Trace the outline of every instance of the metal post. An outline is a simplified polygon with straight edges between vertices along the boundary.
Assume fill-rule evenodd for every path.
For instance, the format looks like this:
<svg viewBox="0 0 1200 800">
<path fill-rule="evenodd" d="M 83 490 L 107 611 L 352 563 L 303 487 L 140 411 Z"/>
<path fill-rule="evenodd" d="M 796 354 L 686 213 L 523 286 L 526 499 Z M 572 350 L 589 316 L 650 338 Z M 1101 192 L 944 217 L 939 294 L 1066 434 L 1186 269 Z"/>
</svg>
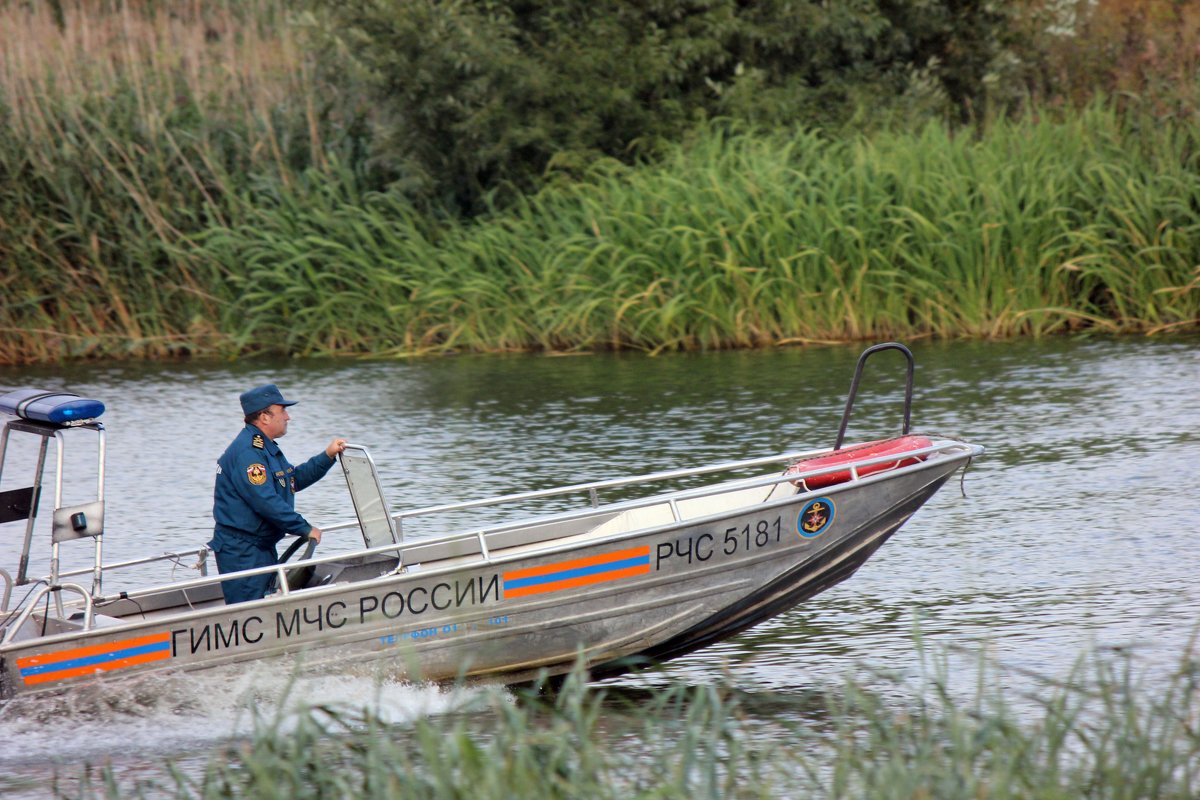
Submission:
<svg viewBox="0 0 1200 800">
<path fill-rule="evenodd" d="M 2 579 L 4 584 L 4 590 L 0 604 L 0 613 L 7 612 L 13 585 L 13 580 L 7 571 L 0 567 L 0 579 Z"/>
<path fill-rule="evenodd" d="M 105 478 L 105 431 L 102 423 L 96 423 L 96 429 L 99 437 L 98 441 L 97 490 L 97 499 L 101 504 L 101 509 L 103 509 Z M 103 526 L 100 533 L 95 536 L 95 547 L 92 596 L 100 596 L 102 580 L 102 554 Z"/>
<path fill-rule="evenodd" d="M 31 515 L 27 521 L 16 581 L 16 585 L 23 585 L 29 582 L 28 571 L 33 532 L 36 515 L 33 511 L 36 507 L 40 494 L 43 473 L 48 445 L 48 437 L 42 436 L 33 484 L 33 501 L 31 505 Z M 9 430 L 7 426 L 4 431 L 4 439 L 0 444 L 0 449 L 6 452 L 7 440 Z"/>
<path fill-rule="evenodd" d="M 61 430 L 55 430 L 55 437 L 57 441 L 55 495 L 54 509 L 59 509 L 62 505 L 63 475 L 64 468 L 65 443 Z M 60 543 L 56 540 L 52 540 L 51 557 L 50 585 L 53 590 L 59 585 L 59 553 Z M 60 591 L 54 591 L 55 604 L 60 619 L 65 615 Z"/>
</svg>

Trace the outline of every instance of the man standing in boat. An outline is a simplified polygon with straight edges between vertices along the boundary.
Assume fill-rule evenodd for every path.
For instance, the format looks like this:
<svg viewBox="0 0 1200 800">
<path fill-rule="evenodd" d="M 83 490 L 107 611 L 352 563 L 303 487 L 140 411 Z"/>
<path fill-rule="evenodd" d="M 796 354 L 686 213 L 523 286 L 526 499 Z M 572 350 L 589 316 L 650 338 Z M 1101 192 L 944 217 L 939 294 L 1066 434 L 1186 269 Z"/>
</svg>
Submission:
<svg viewBox="0 0 1200 800">
<path fill-rule="evenodd" d="M 345 447 L 346 439 L 334 438 L 325 450 L 297 467 L 289 463 L 275 440 L 286 434 L 290 417 L 286 408 L 297 403 L 285 400 L 275 384 L 265 384 L 241 394 L 240 399 L 246 425 L 218 460 L 214 493 L 215 533 L 209 545 L 215 553 L 219 573 L 228 573 L 277 563 L 276 545 L 287 533 L 319 541 L 322 532 L 295 511 L 295 494 L 324 477 Z M 225 600 L 229 604 L 261 599 L 271 590 L 276 575 L 269 573 L 221 582 Z"/>
</svg>

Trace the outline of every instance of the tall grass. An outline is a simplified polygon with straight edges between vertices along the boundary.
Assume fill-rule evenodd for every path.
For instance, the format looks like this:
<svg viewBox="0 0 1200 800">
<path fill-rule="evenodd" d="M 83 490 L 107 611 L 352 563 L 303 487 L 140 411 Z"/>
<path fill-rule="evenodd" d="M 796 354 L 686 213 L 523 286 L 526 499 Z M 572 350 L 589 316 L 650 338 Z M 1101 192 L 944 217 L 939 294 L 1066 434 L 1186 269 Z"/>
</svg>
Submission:
<svg viewBox="0 0 1200 800">
<path fill-rule="evenodd" d="M 0 361 L 16 362 L 98 354 L 159 356 L 205 348 L 227 337 L 211 323 L 222 300 L 223 273 L 212 260 L 197 257 L 186 236 L 212 224 L 227 224 L 231 201 L 253 175 L 268 174 L 286 186 L 293 171 L 322 165 L 326 149 L 316 111 L 315 89 L 294 30 L 285 24 L 282 0 L 229 4 L 64 0 L 60 3 L 0 3 L 0 258 L 5 301 L 0 316 Z"/>
<path fill-rule="evenodd" d="M 289 716 L 263 715 L 250 739 L 217 749 L 203 770 L 169 767 L 164 778 L 132 784 L 108 767 L 86 772 L 68 796 L 113 798 L 146 794 L 158 797 L 335 798 L 644 798 L 689 800 L 796 797 L 827 798 L 1193 798 L 1200 789 L 1200 733 L 1196 726 L 1200 665 L 1188 655 L 1169 676 L 1139 677 L 1127 657 L 1085 656 L 1063 680 L 1042 679 L 1019 713 L 996 679 L 994 665 L 982 664 L 976 691 L 952 689 L 947 668 L 935 660 L 922 685 L 890 684 L 885 676 L 848 680 L 811 696 L 746 694 L 731 687 L 674 685 L 647 693 L 588 687 L 577 673 L 550 699 L 492 691 L 458 712 L 395 727 L 382 721 L 368 709 L 313 707 Z"/>
<path fill-rule="evenodd" d="M 560 179 L 536 195 L 472 221 L 419 213 L 397 195 L 366 191 L 368 132 L 363 98 L 331 96 L 287 0 L 236 3 L 64 0 L 60 3 L 0 3 L 0 364 L 77 358 L 245 354 L 402 354 L 449 351 L 724 348 L 849 339 L 1041 335 L 1087 328 L 1116 334 L 1195 330 L 1200 324 L 1200 149 L 1195 125 L 1117 113 L 1104 105 L 955 132 L 941 125 L 870 135 L 738 131 L 712 124 L 653 165 L 598 164 L 579 180 Z"/>
<path fill-rule="evenodd" d="M 348 192 L 349 181 L 320 178 L 257 199 L 244 225 L 212 228 L 198 242 L 238 287 L 227 326 L 237 319 L 245 345 L 298 353 L 597 348 L 715 348 L 867 338 L 1046 335 L 1085 327 L 1115 333 L 1154 333 L 1200 325 L 1200 141 L 1187 126 L 1140 127 L 1137 121 L 1096 106 L 1061 120 L 998 121 L 979 136 L 956 135 L 942 126 L 834 141 L 809 130 L 785 136 L 709 130 L 658 166 L 600 165 L 583 181 L 553 186 L 519 204 L 472 223 L 430 221 L 390 196 Z"/>
</svg>

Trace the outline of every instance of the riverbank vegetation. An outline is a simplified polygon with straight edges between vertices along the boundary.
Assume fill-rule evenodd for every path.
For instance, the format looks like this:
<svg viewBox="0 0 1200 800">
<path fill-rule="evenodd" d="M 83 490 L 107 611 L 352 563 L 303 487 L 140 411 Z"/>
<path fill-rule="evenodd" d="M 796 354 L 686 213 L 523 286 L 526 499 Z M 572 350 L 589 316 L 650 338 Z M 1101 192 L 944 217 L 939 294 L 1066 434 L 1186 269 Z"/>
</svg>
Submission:
<svg viewBox="0 0 1200 800">
<path fill-rule="evenodd" d="M 1060 679 L 1021 677 L 1029 693 L 1006 693 L 994 665 L 981 665 L 975 691 L 948 679 L 949 669 L 939 660 L 916 687 L 880 672 L 807 694 L 750 693 L 729 687 L 676 684 L 654 692 L 588 686 L 576 675 L 554 696 L 513 695 L 499 690 L 476 693 L 462 710 L 398 726 L 385 723 L 368 709 L 315 707 L 289 715 L 262 714 L 253 737 L 218 749 L 205 766 L 167 767 L 162 780 L 121 779 L 108 766 L 61 778 L 55 789 L 64 797 L 293 798 L 654 798 L 1047 798 L 1193 798 L 1200 789 L 1200 735 L 1196 730 L 1198 663 L 1189 654 L 1169 675 L 1139 676 L 1127 655 L 1082 656 L 1073 672 Z"/>
<path fill-rule="evenodd" d="M 0 364 L 84 358 L 342 354 L 391 355 L 453 351 L 723 348 L 853 339 L 1039 335 L 1071 331 L 1156 334 L 1200 328 L 1200 53 L 1195 52 L 1200 13 L 1164 0 L 1111 0 L 1077 5 L 1032 1 L 955 16 L 947 4 L 869 6 L 857 17 L 817 4 L 730 3 L 640 4 L 609 14 L 593 3 L 347 3 L 258 0 L 244 4 L 60 0 L 0 5 Z"/>
</svg>

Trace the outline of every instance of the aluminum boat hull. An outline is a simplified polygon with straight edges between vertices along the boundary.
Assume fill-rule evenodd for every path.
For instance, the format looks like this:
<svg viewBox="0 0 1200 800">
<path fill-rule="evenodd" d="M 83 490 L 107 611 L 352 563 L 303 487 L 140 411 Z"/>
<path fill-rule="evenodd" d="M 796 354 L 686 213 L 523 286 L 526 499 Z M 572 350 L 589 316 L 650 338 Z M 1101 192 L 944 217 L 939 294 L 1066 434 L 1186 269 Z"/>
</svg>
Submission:
<svg viewBox="0 0 1200 800">
<path fill-rule="evenodd" d="M 530 542 L 520 532 L 554 527 L 539 520 L 509 529 L 510 547 L 495 547 L 484 553 L 454 555 L 455 548 L 417 540 L 399 549 L 404 570 L 350 582 L 339 581 L 231 607 L 220 603 L 205 586 L 164 591 L 162 599 L 120 600 L 99 609 L 93 629 L 14 641 L 0 649 L 0 696 L 6 697 L 99 679 L 121 679 L 151 671 L 199 669 L 301 653 L 305 665 L 320 669 L 380 669 L 392 678 L 419 680 L 483 679 L 513 683 L 567 672 L 581 659 L 600 678 L 685 654 L 745 630 L 850 577 L 977 449 L 964 446 L 917 465 L 812 492 L 797 492 L 707 515 L 626 531 L 602 532 L 616 512 L 602 508 L 569 524 L 581 533 Z M 814 501 L 828 508 L 829 522 L 815 534 L 803 530 Z M 392 560 L 350 559 L 351 571 L 388 569 Z"/>
<path fill-rule="evenodd" d="M 361 535 L 365 546 L 354 553 L 313 557 L 231 574 L 207 576 L 208 548 L 104 564 L 104 425 L 95 418 L 55 422 L 62 395 L 25 389 L 1 399 L 0 408 L 26 409 L 30 399 L 52 398 L 55 407 L 37 419 L 20 413 L 0 430 L 0 470 L 3 474 L 10 432 L 41 441 L 31 485 L 0 492 L 0 523 L 23 522 L 26 534 L 15 578 L 0 568 L 0 698 L 71 689 L 82 684 L 288 658 L 321 672 L 368 671 L 394 679 L 522 682 L 561 675 L 581 664 L 598 678 L 661 662 L 729 638 L 847 579 L 953 475 L 984 449 L 961 441 L 909 434 L 914 366 L 911 352 L 898 342 L 870 346 L 859 358 L 835 444 L 827 450 L 792 453 L 395 512 L 386 503 L 375 464 L 364 446 L 348 444 L 339 457 L 354 510 L 354 521 L 322 527 L 324 536 Z M 844 449 L 842 445 L 865 362 L 874 352 L 900 351 L 908 362 L 901 436 Z M 74 434 L 97 436 L 97 488 L 93 499 L 69 505 L 62 500 L 64 442 Z M 44 465 L 51 441 L 57 446 L 49 576 L 32 582 L 27 571 Z M 505 505 L 585 493 L 590 503 L 583 509 L 465 530 L 441 521 L 447 513 L 474 526 Z M 201 577 L 105 594 L 104 579 L 153 564 L 175 566 L 194 553 Z M 270 573 L 278 590 L 260 600 L 227 607 L 222 600 L 222 581 Z M 92 567 L 60 572 L 60 548 L 92 546 Z M 639 498 L 601 504 L 600 494 L 631 489 Z M 695 486 L 697 476 L 747 474 L 759 474 Z M 33 583 L 16 609 L 7 608 L 14 587 Z M 410 526 L 433 520 L 432 536 L 410 537 Z M 88 414 L 102 414 L 102 403 L 87 401 Z M 67 579 L 90 575 L 91 589 Z"/>
</svg>

